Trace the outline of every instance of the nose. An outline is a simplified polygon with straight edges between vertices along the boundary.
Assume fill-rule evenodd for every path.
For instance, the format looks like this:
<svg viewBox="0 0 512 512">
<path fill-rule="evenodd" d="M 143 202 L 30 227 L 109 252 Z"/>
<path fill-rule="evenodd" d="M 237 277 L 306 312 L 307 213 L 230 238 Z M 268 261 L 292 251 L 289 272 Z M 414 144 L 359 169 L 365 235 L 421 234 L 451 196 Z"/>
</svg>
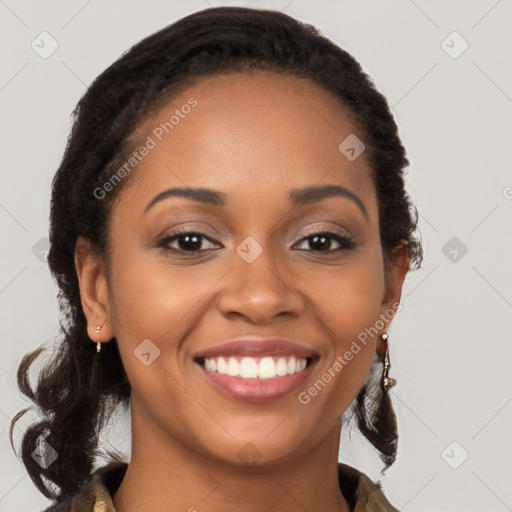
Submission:
<svg viewBox="0 0 512 512">
<path fill-rule="evenodd" d="M 304 309 L 304 302 L 292 283 L 292 275 L 284 270 L 287 262 L 280 261 L 266 248 L 255 261 L 248 263 L 236 253 L 233 258 L 233 267 L 224 280 L 217 305 L 222 314 L 231 319 L 242 319 L 248 323 L 265 325 L 271 323 L 274 317 L 299 317 Z"/>
</svg>

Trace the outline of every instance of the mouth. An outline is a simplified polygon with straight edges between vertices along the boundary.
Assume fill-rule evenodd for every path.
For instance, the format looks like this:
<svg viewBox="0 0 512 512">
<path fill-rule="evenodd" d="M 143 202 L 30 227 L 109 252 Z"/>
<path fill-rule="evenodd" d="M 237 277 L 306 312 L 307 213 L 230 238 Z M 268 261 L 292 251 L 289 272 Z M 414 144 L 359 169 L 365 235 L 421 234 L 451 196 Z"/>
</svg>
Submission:
<svg viewBox="0 0 512 512">
<path fill-rule="evenodd" d="M 289 375 L 294 375 L 303 371 L 312 363 L 314 357 L 306 358 L 300 358 L 293 356 L 239 357 L 225 357 L 199 358 L 195 361 L 202 366 L 205 370 L 242 379 L 257 379 L 261 380 L 277 378 Z"/>
<path fill-rule="evenodd" d="M 266 402 L 278 399 L 288 395 L 304 383 L 320 356 L 314 352 L 291 342 L 280 340 L 263 341 L 243 340 L 228 343 L 208 350 L 196 355 L 194 361 L 208 381 L 216 389 L 231 398 L 251 402 Z"/>
</svg>

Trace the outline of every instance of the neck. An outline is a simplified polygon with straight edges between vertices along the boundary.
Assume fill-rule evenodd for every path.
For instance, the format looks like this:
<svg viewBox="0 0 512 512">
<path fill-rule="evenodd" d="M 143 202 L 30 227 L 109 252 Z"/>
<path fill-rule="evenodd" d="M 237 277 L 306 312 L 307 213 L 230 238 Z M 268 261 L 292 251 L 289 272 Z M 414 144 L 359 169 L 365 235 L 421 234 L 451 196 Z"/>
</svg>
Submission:
<svg viewBox="0 0 512 512">
<path fill-rule="evenodd" d="M 170 512 L 211 512 L 221 510 L 228 511 L 261 512 L 271 510 L 278 512 L 286 512 L 310 510 L 334 510 L 342 512 L 349 512 L 349 507 L 339 488 L 338 475 L 338 456 L 341 423 L 314 449 L 291 460 L 270 465 L 248 467 L 231 464 L 209 457 L 190 448 L 152 425 L 152 429 L 132 408 L 132 455 L 126 474 L 119 488 L 112 498 L 116 512 L 159 512 L 163 510 Z"/>
</svg>

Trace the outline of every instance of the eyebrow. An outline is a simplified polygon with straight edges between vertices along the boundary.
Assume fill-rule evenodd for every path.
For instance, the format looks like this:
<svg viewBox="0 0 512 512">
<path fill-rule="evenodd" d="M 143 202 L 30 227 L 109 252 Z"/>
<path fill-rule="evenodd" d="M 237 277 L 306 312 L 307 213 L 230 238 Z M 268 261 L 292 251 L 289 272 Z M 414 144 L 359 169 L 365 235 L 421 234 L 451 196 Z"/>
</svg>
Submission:
<svg viewBox="0 0 512 512">
<path fill-rule="evenodd" d="M 329 184 L 327 185 L 306 187 L 301 189 L 295 189 L 290 192 L 290 199 L 293 204 L 298 206 L 308 204 L 332 197 L 339 197 L 346 198 L 354 202 L 359 208 L 367 221 L 369 220 L 368 213 L 363 201 L 355 194 L 344 187 L 339 185 Z"/>
<path fill-rule="evenodd" d="M 299 189 L 294 189 L 290 191 L 289 198 L 294 206 L 300 206 L 320 201 L 327 198 L 336 197 L 340 197 L 348 199 L 354 202 L 359 208 L 363 214 L 366 220 L 368 220 L 368 212 L 363 202 L 357 195 L 340 185 L 329 184 L 320 186 L 312 186 Z M 207 204 L 218 206 L 225 206 L 228 202 L 226 194 L 212 189 L 204 188 L 180 187 L 166 190 L 155 196 L 145 208 L 145 213 L 157 203 L 170 197 L 181 197 Z"/>
</svg>

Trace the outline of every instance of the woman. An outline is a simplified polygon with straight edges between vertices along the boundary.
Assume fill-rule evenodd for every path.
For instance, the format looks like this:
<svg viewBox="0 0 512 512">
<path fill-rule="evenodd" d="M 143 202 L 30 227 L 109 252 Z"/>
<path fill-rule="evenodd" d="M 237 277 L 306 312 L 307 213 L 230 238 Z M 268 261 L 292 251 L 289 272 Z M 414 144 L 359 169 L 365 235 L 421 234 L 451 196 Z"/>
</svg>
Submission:
<svg viewBox="0 0 512 512">
<path fill-rule="evenodd" d="M 353 412 L 360 431 L 380 453 L 386 469 L 395 461 L 398 430 L 388 391 L 396 382 L 389 374 L 388 328 L 398 308 L 403 282 L 408 270 L 421 264 L 422 250 L 416 234 L 417 215 L 404 189 L 405 152 L 387 103 L 353 57 L 309 27 L 279 12 L 228 7 L 205 10 L 186 17 L 137 44 L 97 78 L 79 103 L 65 155 L 52 185 L 49 266 L 60 288 L 62 344 L 32 390 L 28 381 L 28 369 L 42 349 L 26 356 L 19 367 L 19 388 L 41 409 L 42 419 L 24 433 L 21 458 L 38 489 L 55 503 L 47 510 L 123 512 L 193 510 L 394 510 L 376 483 L 355 469 L 337 462 L 344 411 Z M 132 449 L 129 464 L 111 452 L 109 463 L 90 474 L 99 451 L 98 438 L 112 411 L 120 404 L 131 409 Z"/>
</svg>

